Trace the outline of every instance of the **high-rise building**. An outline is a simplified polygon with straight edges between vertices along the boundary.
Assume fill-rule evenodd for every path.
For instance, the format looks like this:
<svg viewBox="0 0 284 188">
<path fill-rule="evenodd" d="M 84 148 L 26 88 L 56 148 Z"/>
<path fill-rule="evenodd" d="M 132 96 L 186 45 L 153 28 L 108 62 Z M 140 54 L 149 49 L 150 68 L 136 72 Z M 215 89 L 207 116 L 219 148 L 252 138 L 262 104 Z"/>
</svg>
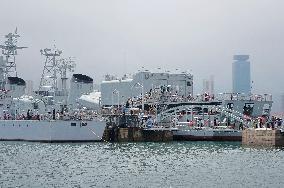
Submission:
<svg viewBox="0 0 284 188">
<path fill-rule="evenodd" d="M 26 87 L 25 94 L 30 95 L 34 94 L 33 93 L 33 81 L 31 80 L 27 80 L 26 83 Z"/>
<path fill-rule="evenodd" d="M 234 55 L 233 59 L 232 74 L 233 89 L 233 93 L 239 93 L 250 94 L 251 92 L 251 83 L 250 70 L 250 66 L 249 55 Z"/>
<path fill-rule="evenodd" d="M 211 75 L 209 80 L 207 79 L 203 79 L 203 93 L 214 94 L 214 77 L 215 76 Z"/>
<path fill-rule="evenodd" d="M 4 56 L 0 56 L 0 88 L 6 84 L 4 84 L 5 82 L 4 74 L 5 72 L 5 61 L 3 57 Z"/>
<path fill-rule="evenodd" d="M 205 79 L 203 79 L 203 93 L 209 93 L 210 92 L 209 89 L 210 91 L 209 86 L 209 80 Z"/>
<path fill-rule="evenodd" d="M 210 94 L 214 94 L 215 93 L 214 82 L 214 77 L 212 74 L 210 77 Z"/>
<path fill-rule="evenodd" d="M 284 112 L 284 94 L 281 94 L 280 98 L 281 96 L 280 100 L 281 108 L 281 112 Z"/>
</svg>

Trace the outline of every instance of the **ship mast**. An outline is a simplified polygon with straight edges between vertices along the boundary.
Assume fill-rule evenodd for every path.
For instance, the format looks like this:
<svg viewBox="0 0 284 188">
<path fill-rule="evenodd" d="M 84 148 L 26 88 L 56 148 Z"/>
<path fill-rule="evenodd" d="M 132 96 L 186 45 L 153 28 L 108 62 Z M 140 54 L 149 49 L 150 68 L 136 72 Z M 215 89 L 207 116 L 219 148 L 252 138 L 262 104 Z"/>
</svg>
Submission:
<svg viewBox="0 0 284 188">
<path fill-rule="evenodd" d="M 46 48 L 42 50 L 40 50 L 41 54 L 45 56 L 45 60 L 44 67 L 40 82 L 39 91 L 44 91 L 48 93 L 49 92 L 54 92 L 58 90 L 57 85 L 57 57 L 60 57 L 62 51 L 57 49 L 53 50 Z"/>
<path fill-rule="evenodd" d="M 5 57 L 5 62 L 3 66 L 2 64 L 3 75 L 0 79 L 0 84 L 1 89 L 4 89 L 8 77 L 17 77 L 16 64 L 16 60 L 17 50 L 19 49 L 28 48 L 26 47 L 21 47 L 17 46 L 17 38 L 19 38 L 21 36 L 17 34 L 17 27 L 14 33 L 10 33 L 4 36 L 8 39 L 4 42 L 4 45 L 0 45 L 1 50 L 2 48 L 2 53 Z"/>
<path fill-rule="evenodd" d="M 67 83 L 66 83 L 68 79 L 67 76 L 67 71 L 72 72 L 74 72 L 75 64 L 75 62 L 73 58 L 71 57 L 67 58 L 64 58 L 59 60 L 58 63 L 57 67 L 61 74 L 61 79 L 62 91 L 64 95 L 67 95 Z"/>
</svg>

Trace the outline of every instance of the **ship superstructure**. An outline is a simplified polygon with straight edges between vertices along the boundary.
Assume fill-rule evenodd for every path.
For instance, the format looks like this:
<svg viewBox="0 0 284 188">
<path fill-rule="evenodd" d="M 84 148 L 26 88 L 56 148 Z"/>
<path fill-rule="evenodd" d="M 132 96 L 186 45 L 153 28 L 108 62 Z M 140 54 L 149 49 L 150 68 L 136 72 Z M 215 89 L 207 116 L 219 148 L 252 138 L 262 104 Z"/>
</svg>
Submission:
<svg viewBox="0 0 284 188">
<path fill-rule="evenodd" d="M 101 102 L 103 106 L 119 105 L 122 104 L 130 98 L 137 97 L 135 98 L 141 97 L 150 92 L 154 90 L 163 88 L 164 91 L 171 89 L 172 94 L 177 94 L 181 96 L 186 96 L 193 95 L 193 76 L 189 73 L 184 72 L 180 73 L 160 72 L 151 72 L 148 70 L 142 70 L 130 77 L 125 76 L 121 78 L 117 78 L 113 76 L 107 75 L 105 80 L 101 84 Z"/>
</svg>

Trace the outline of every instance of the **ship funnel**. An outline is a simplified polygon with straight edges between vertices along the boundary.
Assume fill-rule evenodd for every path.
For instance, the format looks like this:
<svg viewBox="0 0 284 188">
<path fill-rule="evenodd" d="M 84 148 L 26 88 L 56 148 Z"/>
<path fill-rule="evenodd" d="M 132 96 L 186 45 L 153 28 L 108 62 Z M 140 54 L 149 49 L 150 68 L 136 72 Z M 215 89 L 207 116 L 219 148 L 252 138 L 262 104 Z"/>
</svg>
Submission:
<svg viewBox="0 0 284 188">
<path fill-rule="evenodd" d="M 70 85 L 70 92 L 68 98 L 68 104 L 74 106 L 75 108 L 78 99 L 84 94 L 88 94 L 92 92 L 93 90 L 93 79 L 90 77 L 86 75 L 80 74 L 73 74 Z"/>
</svg>

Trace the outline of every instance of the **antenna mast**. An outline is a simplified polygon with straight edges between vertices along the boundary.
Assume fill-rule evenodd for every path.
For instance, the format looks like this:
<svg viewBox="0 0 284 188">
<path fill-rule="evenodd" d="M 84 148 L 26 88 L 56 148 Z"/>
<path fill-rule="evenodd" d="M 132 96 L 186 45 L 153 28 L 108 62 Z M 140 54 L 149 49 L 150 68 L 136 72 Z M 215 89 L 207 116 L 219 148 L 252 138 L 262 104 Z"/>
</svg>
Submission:
<svg viewBox="0 0 284 188">
<path fill-rule="evenodd" d="M 2 50 L 2 54 L 6 57 L 4 67 L 2 64 L 4 71 L 4 75 L 0 80 L 1 87 L 4 88 L 6 82 L 8 77 L 17 77 L 16 64 L 16 60 L 17 50 L 26 48 L 28 47 L 21 47 L 17 46 L 17 38 L 19 38 L 21 36 L 17 34 L 17 27 L 14 33 L 10 33 L 4 36 L 8 39 L 4 42 L 4 45 L 0 45 L 0 47 Z"/>
<path fill-rule="evenodd" d="M 74 71 L 76 65 L 75 64 L 74 58 L 70 57 L 68 58 L 64 58 L 59 60 L 58 63 L 57 67 L 61 74 L 62 90 L 64 94 L 67 94 L 67 86 L 66 82 L 68 78 L 67 77 L 67 71 L 71 72 L 75 72 Z"/>
<path fill-rule="evenodd" d="M 40 51 L 42 55 L 44 55 L 46 60 L 45 60 L 43 72 L 41 78 L 39 89 L 39 91 L 53 92 L 57 91 L 57 57 L 59 57 L 61 55 L 62 51 L 57 49 L 53 50 L 46 48 L 42 50 L 40 50 Z"/>
</svg>

